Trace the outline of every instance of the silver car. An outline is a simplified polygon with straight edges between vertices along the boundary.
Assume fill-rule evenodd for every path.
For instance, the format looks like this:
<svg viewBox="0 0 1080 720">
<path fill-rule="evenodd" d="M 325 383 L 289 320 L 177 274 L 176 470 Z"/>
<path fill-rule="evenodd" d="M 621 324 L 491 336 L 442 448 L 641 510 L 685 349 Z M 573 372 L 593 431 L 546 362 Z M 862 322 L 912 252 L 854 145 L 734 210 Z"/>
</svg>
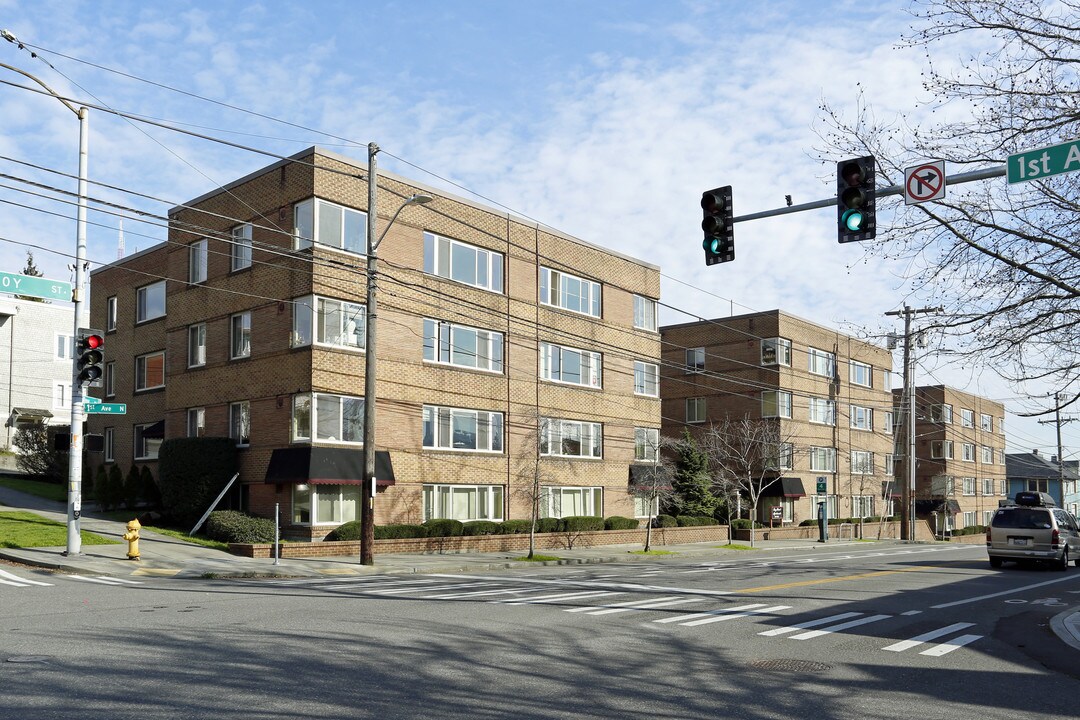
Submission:
<svg viewBox="0 0 1080 720">
<path fill-rule="evenodd" d="M 1045 493 L 1021 492 L 1015 496 L 1015 504 L 998 507 L 986 532 L 986 542 L 990 565 L 995 568 L 1001 567 L 1003 560 L 1051 562 L 1057 570 L 1066 571 L 1070 560 L 1080 567 L 1080 529 L 1075 518 L 1068 512 L 1055 506 L 1052 498 Z"/>
</svg>

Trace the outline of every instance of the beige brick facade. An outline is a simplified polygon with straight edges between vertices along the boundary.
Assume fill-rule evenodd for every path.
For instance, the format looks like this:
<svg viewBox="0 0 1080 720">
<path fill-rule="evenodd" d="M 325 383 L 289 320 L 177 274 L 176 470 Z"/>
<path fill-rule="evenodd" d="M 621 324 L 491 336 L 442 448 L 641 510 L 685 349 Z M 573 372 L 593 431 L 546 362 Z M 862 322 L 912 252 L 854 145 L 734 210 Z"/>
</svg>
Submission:
<svg viewBox="0 0 1080 720">
<path fill-rule="evenodd" d="M 777 310 L 662 327 L 661 391 L 664 435 L 678 437 L 686 427 L 696 434 L 724 417 L 762 419 L 762 393 L 789 393 L 791 401 L 790 417 L 779 417 L 780 436 L 793 444 L 792 465 L 781 477 L 800 480 L 806 497 L 788 497 L 784 524 L 794 524 L 817 517 L 814 497 L 818 478 L 826 478 L 828 494 L 834 496 L 831 516 L 847 517 L 880 513 L 889 510 L 883 500 L 883 485 L 893 479 L 888 467 L 893 452 L 891 376 L 892 358 L 889 350 Z M 789 342 L 790 362 L 786 365 L 783 351 L 775 364 L 763 358 L 763 342 L 777 338 Z M 835 423 L 810 422 L 810 401 L 831 401 L 835 408 Z M 835 373 L 832 377 L 809 371 L 811 349 L 833 356 Z M 811 448 L 835 449 L 835 471 L 827 471 L 811 465 Z M 688 400 L 702 399 L 705 413 L 699 422 L 687 422 Z M 852 468 L 852 452 L 869 453 L 869 466 Z M 859 429 L 852 417 L 855 408 L 862 408 L 869 429 Z M 767 497 L 758 519 L 769 522 L 764 508 L 779 501 Z M 704 362 L 703 367 L 692 367 L 694 350 Z"/>
<path fill-rule="evenodd" d="M 404 207 L 379 247 L 378 354 L 376 448 L 390 452 L 397 484 L 380 491 L 376 503 L 376 524 L 423 521 L 422 487 L 426 484 L 501 486 L 507 519 L 528 517 L 530 505 L 519 487 L 536 462 L 538 416 L 602 424 L 603 449 L 601 458 L 541 458 L 540 463 L 549 484 L 602 488 L 602 515 L 633 515 L 633 500 L 627 492 L 629 467 L 634 458 L 634 429 L 660 427 L 660 399 L 634 393 L 634 360 L 659 363 L 660 333 L 634 326 L 635 294 L 653 303 L 659 296 L 659 269 L 466 200 L 386 174 L 379 175 L 379 233 L 408 195 L 422 191 L 435 197 L 429 204 Z M 367 211 L 366 165 L 314 147 L 171 211 L 169 241 L 92 272 L 91 319 L 104 327 L 107 297 L 117 297 L 117 322 L 106 343 L 106 359 L 116 363 L 114 402 L 128 402 L 128 416 L 89 419 L 89 432 L 114 425 L 114 458 L 126 470 L 132 461 L 132 423 L 164 421 L 165 438 L 184 437 L 190 408 L 205 408 L 205 435 L 229 435 L 229 403 L 250 403 L 250 445 L 240 450 L 243 508 L 268 517 L 278 502 L 289 534 L 322 538 L 336 523 L 292 524 L 293 486 L 264 482 L 272 451 L 311 443 L 293 438 L 293 399 L 313 392 L 359 398 L 364 395 L 364 350 L 315 342 L 293 345 L 295 301 L 310 296 L 363 305 L 365 297 L 364 255 L 318 244 L 294 251 L 294 208 L 311 197 L 363 213 Z M 505 430 L 502 452 L 424 448 L 424 405 L 501 413 Z M 503 334 L 502 372 L 429 362 L 424 355 L 425 318 Z M 424 271 L 425 233 L 433 233 L 502 256 L 503 286 L 491 291 Z M 551 382 L 538 377 L 542 341 L 602 354 L 601 389 Z M 600 318 L 539 303 L 540 266 L 601 284 Z M 132 374 L 136 354 L 166 350 L 166 381 L 164 389 L 135 393 Z M 166 316 L 136 325 L 136 287 L 168 277 Z M 251 223 L 252 266 L 232 271 L 230 230 Z M 230 322 L 237 313 L 250 313 L 250 357 L 231 359 Z M 207 280 L 189 283 L 190 243 L 208 238 Z M 188 368 L 189 327 L 203 322 L 206 327 L 205 365 Z M 325 438 L 314 445 L 361 447 Z"/>
</svg>

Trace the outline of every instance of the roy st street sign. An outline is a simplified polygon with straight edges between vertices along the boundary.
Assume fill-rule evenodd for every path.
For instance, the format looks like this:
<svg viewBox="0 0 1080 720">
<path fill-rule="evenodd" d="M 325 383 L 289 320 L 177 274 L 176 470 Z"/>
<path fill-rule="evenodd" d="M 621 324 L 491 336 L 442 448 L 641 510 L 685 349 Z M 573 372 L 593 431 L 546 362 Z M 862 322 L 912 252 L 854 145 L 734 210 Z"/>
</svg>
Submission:
<svg viewBox="0 0 1080 720">
<path fill-rule="evenodd" d="M 1008 156 L 1007 165 L 1007 183 L 1012 184 L 1040 179 L 1067 172 L 1080 171 L 1080 139 L 1064 143 L 1026 151 Z"/>
<path fill-rule="evenodd" d="M 0 272 L 0 292 L 9 293 L 52 300 L 72 301 L 72 287 L 71 283 L 26 275 Z"/>
</svg>

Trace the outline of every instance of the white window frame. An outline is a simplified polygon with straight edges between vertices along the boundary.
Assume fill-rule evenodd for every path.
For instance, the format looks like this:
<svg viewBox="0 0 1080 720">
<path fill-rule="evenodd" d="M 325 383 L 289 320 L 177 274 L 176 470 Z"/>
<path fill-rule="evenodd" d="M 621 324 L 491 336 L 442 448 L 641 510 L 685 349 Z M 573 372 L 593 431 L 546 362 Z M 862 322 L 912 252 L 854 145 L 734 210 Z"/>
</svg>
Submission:
<svg viewBox="0 0 1080 720">
<path fill-rule="evenodd" d="M 571 516 L 563 510 L 564 498 L 575 494 L 581 499 L 575 504 L 580 504 L 583 511 L 580 515 L 603 517 L 603 488 L 595 486 L 578 487 L 564 486 L 543 486 L 542 490 L 541 507 L 541 516 L 559 518 Z"/>
<path fill-rule="evenodd" d="M 686 374 L 697 374 L 705 371 L 705 347 L 696 347 L 685 349 L 686 367 Z"/>
<path fill-rule="evenodd" d="M 790 419 L 792 418 L 792 394 L 790 391 L 778 390 L 768 390 L 761 393 L 761 418 L 767 418 L 776 417 Z"/>
<path fill-rule="evenodd" d="M 192 284 L 197 284 L 206 282 L 207 278 L 208 262 L 208 241 L 205 237 L 189 244 L 188 249 L 188 255 L 189 271 L 188 282 Z"/>
<path fill-rule="evenodd" d="M 134 388 L 135 392 L 157 389 L 165 386 L 166 367 L 165 362 L 165 350 L 143 354 L 135 358 L 135 381 Z M 161 384 L 153 385 L 146 384 L 148 381 L 147 364 L 150 358 L 161 357 Z"/>
<path fill-rule="evenodd" d="M 855 429 L 869 431 L 873 431 L 873 412 L 872 408 L 854 405 L 849 405 L 850 419 L 850 428 Z"/>
<path fill-rule="evenodd" d="M 637 395 L 651 397 L 659 397 L 659 373 L 657 364 L 634 360 L 634 394 Z"/>
<path fill-rule="evenodd" d="M 993 432 L 993 416 L 989 414 L 981 413 L 981 430 L 985 432 Z"/>
<path fill-rule="evenodd" d="M 320 246 L 354 254 L 366 254 L 367 215 L 365 212 L 326 201 L 319 198 L 310 198 L 294 205 L 294 248 L 298 250 L 309 248 L 316 244 Z M 336 214 L 336 227 L 323 222 Z M 304 231 L 310 232 L 311 237 L 305 237 Z"/>
<path fill-rule="evenodd" d="M 115 361 L 110 361 L 105 363 L 104 368 L 104 391 L 105 397 L 114 397 L 116 393 L 115 390 Z"/>
<path fill-rule="evenodd" d="M 778 447 L 774 446 L 777 452 L 766 454 L 764 461 L 765 467 L 771 470 L 782 471 L 793 469 L 794 447 L 793 443 L 787 442 L 781 442 Z"/>
<path fill-rule="evenodd" d="M 875 497 L 872 495 L 853 495 L 851 498 L 851 517 L 856 518 L 865 518 L 874 516 L 874 505 Z"/>
<path fill-rule="evenodd" d="M 826 447 L 812 446 L 809 448 L 810 462 L 810 467 L 812 472 L 836 472 L 836 448 L 832 447 Z"/>
<path fill-rule="evenodd" d="M 961 408 L 960 412 L 961 420 L 961 426 L 965 428 L 975 428 L 975 414 L 973 410 L 965 408 Z"/>
<path fill-rule="evenodd" d="M 655 497 L 650 500 L 639 495 L 633 495 L 634 507 L 634 518 L 641 519 L 651 518 L 659 515 L 659 497 Z M 650 511 L 649 505 L 652 506 Z"/>
<path fill-rule="evenodd" d="M 685 400 L 685 408 L 686 422 L 689 424 L 697 424 L 706 422 L 706 397 L 692 397 Z"/>
<path fill-rule="evenodd" d="M 808 421 L 813 424 L 819 424 L 831 426 L 835 426 L 836 420 L 836 401 L 824 398 L 810 397 L 808 400 Z"/>
<path fill-rule="evenodd" d="M 151 321 L 165 316 L 167 310 L 166 281 L 161 280 L 141 287 L 136 290 L 136 324 Z M 158 306 L 158 296 L 160 292 L 160 310 Z"/>
<path fill-rule="evenodd" d="M 660 430 L 657 428 L 650 428 L 634 427 L 634 458 L 636 461 L 653 462 L 658 462 L 659 458 L 659 434 Z"/>
<path fill-rule="evenodd" d="M 425 362 L 493 373 L 502 374 L 504 367 L 504 336 L 501 332 L 428 318 L 423 319 L 423 356 Z"/>
<path fill-rule="evenodd" d="M 504 520 L 505 506 L 505 488 L 501 485 L 423 484 L 422 491 L 423 522 L 434 519 L 452 519 L 464 522 L 483 520 L 498 522 Z M 456 495 L 465 495 L 466 513 L 454 513 L 461 505 L 454 500 Z"/>
<path fill-rule="evenodd" d="M 961 460 L 964 462 L 975 462 L 975 444 L 971 443 L 962 443 L 962 455 Z"/>
<path fill-rule="evenodd" d="M 975 496 L 977 492 L 977 478 L 973 477 L 964 477 L 962 480 L 962 494 L 965 496 Z"/>
<path fill-rule="evenodd" d="M 292 486 L 293 524 L 306 526 L 329 525 L 337 525 L 359 519 L 361 496 L 361 486 L 357 484 L 305 484 Z M 327 500 L 320 501 L 319 495 L 327 497 L 334 516 L 330 518 L 318 517 L 319 508 L 328 505 Z M 306 509 L 308 518 L 304 519 L 302 514 Z"/>
<path fill-rule="evenodd" d="M 873 370 L 872 365 L 851 360 L 849 360 L 849 380 L 850 384 L 871 388 L 872 384 Z"/>
<path fill-rule="evenodd" d="M 883 416 L 883 425 L 882 430 L 891 435 L 895 430 L 894 411 L 884 411 Z"/>
<path fill-rule="evenodd" d="M 893 388 L 892 385 L 892 371 L 888 369 L 882 369 L 882 388 L 886 391 L 891 392 Z"/>
<path fill-rule="evenodd" d="M 230 315 L 230 359 L 233 360 L 251 358 L 251 334 L 252 320 L 250 311 L 244 311 Z"/>
<path fill-rule="evenodd" d="M 580 314 L 600 318 L 602 311 L 602 287 L 599 282 L 543 266 L 539 270 L 539 300 L 540 304 Z M 575 284 L 578 288 L 578 292 L 572 294 L 571 289 Z"/>
<path fill-rule="evenodd" d="M 817 518 L 818 506 L 819 502 L 825 502 L 827 506 L 827 514 L 829 518 L 835 518 L 839 517 L 839 496 L 835 495 L 815 495 L 810 495 L 812 513 L 814 518 Z"/>
<path fill-rule="evenodd" d="M 999 494 L 1003 496 L 1008 496 L 1008 479 L 1000 479 L 1000 483 Z"/>
<path fill-rule="evenodd" d="M 146 438 L 142 437 L 142 432 L 146 429 L 156 424 L 156 422 L 149 423 L 134 424 L 133 429 L 133 443 L 132 447 L 134 460 L 146 460 L 157 459 L 162 439 L 156 438 L 150 438 L 149 445 Z"/>
<path fill-rule="evenodd" d="M 640 329 L 652 332 L 658 332 L 657 311 L 657 301 L 653 299 L 638 295 L 633 295 L 634 313 L 633 325 L 636 329 Z"/>
<path fill-rule="evenodd" d="M 785 338 L 777 337 L 772 338 L 763 338 L 760 342 L 760 361 L 763 366 L 777 365 L 790 367 L 792 356 L 792 345 L 791 341 Z"/>
<path fill-rule="evenodd" d="M 931 459 L 953 459 L 953 441 L 949 440 L 943 440 L 939 441 L 931 441 Z"/>
<path fill-rule="evenodd" d="M 118 311 L 117 296 L 110 296 L 107 300 L 106 323 L 106 331 L 114 331 L 117 329 Z"/>
<path fill-rule="evenodd" d="M 230 403 L 229 408 L 229 437 L 235 440 L 237 447 L 250 447 L 251 421 L 250 402 L 245 400 Z"/>
<path fill-rule="evenodd" d="M 103 430 L 103 460 L 106 464 L 115 462 L 115 427 L 105 427 Z"/>
<path fill-rule="evenodd" d="M 501 294 L 503 289 L 505 263 L 503 254 L 495 251 L 429 232 L 424 232 L 424 272 L 469 286 Z M 473 281 L 455 276 L 455 266 L 463 260 L 455 261 L 455 250 L 473 253 Z"/>
<path fill-rule="evenodd" d="M 991 496 L 995 494 L 994 489 L 994 480 L 991 478 L 984 478 L 982 484 L 982 491 L 984 496 Z"/>
<path fill-rule="evenodd" d="M 252 226 L 249 222 L 232 228 L 231 232 L 230 267 L 232 273 L 252 266 Z"/>
<path fill-rule="evenodd" d="M 994 456 L 994 449 L 989 446 L 981 446 L 981 462 L 984 464 L 993 464 Z"/>
<path fill-rule="evenodd" d="M 892 452 L 883 454 L 884 474 L 891 477 L 895 475 L 895 456 Z"/>
<path fill-rule="evenodd" d="M 187 409 L 186 420 L 186 429 L 187 437 L 203 437 L 205 434 L 205 408 L 201 407 L 195 407 Z"/>
<path fill-rule="evenodd" d="M 851 474 L 870 475 L 874 474 L 874 453 L 869 451 L 859 450 L 852 450 L 850 454 Z"/>
<path fill-rule="evenodd" d="M 424 405 L 422 411 L 422 447 L 426 450 L 501 454 L 505 446 L 505 425 L 503 413 L 499 412 L 442 406 Z M 457 428 L 462 427 L 467 429 L 471 426 L 474 446 L 471 447 L 458 441 Z"/>
<path fill-rule="evenodd" d="M 931 421 L 947 424 L 952 424 L 953 420 L 953 409 L 951 404 L 937 404 L 931 406 Z"/>
<path fill-rule="evenodd" d="M 71 385 L 70 381 L 53 381 L 52 401 L 54 409 L 66 409 L 70 410 L 71 404 L 68 396 Z"/>
<path fill-rule="evenodd" d="M 314 392 L 294 395 L 291 416 L 291 441 L 296 442 L 305 442 L 313 444 L 335 443 L 362 447 L 364 432 L 364 398 L 326 393 Z M 336 411 L 336 428 L 334 434 L 321 434 L 319 411 L 327 412 L 327 419 L 331 411 Z M 349 415 L 353 418 L 353 422 L 347 422 L 345 407 L 350 408 Z M 352 439 L 343 439 L 347 435 Z M 336 403 L 336 409 L 332 406 Z"/>
<path fill-rule="evenodd" d="M 540 342 L 540 375 L 543 380 L 562 384 L 599 389 L 602 387 L 602 369 L 603 359 L 601 353 L 545 342 Z M 577 361 L 580 371 L 581 383 L 563 379 L 563 370 L 567 357 L 572 355 L 577 355 Z"/>
<path fill-rule="evenodd" d="M 55 333 L 54 354 L 54 359 L 61 361 L 70 361 L 74 359 L 75 353 L 75 340 L 74 336 L 63 333 Z"/>
<path fill-rule="evenodd" d="M 539 424 L 540 443 L 539 454 L 545 457 L 557 457 L 592 460 L 603 458 L 603 425 L 599 423 L 558 418 L 543 417 Z M 565 452 L 568 442 L 578 444 L 579 453 Z"/>
<path fill-rule="evenodd" d="M 808 371 L 812 374 L 832 378 L 836 376 L 836 357 L 834 353 L 811 347 L 807 349 L 808 365 Z"/>
<path fill-rule="evenodd" d="M 198 323 L 188 326 L 188 342 L 187 367 L 190 368 L 202 367 L 206 365 L 206 350 L 207 328 L 206 323 Z"/>
</svg>

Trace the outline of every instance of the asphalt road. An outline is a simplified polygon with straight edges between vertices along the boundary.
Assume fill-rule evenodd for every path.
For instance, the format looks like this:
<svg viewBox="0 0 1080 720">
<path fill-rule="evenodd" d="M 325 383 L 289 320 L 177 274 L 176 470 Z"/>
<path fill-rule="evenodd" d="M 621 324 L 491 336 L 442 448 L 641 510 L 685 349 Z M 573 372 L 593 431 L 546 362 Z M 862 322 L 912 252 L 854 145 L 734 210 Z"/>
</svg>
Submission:
<svg viewBox="0 0 1080 720">
<path fill-rule="evenodd" d="M 625 718 L 953 718 L 966 720 L 1074 718 L 1080 715 L 1080 658 L 1049 631 L 1049 618 L 1080 599 L 1080 568 L 1063 573 L 1037 568 L 989 569 L 983 548 L 976 546 L 864 546 L 759 554 L 716 562 L 686 559 L 530 569 L 469 575 L 354 576 L 296 580 L 87 579 L 3 566 L 0 576 L 0 717 L 7 718 Z"/>
</svg>

